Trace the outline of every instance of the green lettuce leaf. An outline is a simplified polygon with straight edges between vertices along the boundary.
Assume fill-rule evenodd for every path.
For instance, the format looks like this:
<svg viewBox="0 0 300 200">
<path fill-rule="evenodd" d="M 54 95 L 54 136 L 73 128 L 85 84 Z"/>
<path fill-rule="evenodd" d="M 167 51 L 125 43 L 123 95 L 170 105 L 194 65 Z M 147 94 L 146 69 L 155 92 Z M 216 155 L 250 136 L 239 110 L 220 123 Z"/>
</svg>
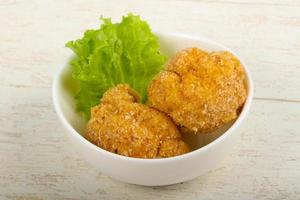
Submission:
<svg viewBox="0 0 300 200">
<path fill-rule="evenodd" d="M 106 18 L 100 18 L 103 22 L 99 29 L 95 30 L 87 30 L 84 34 L 83 38 L 73 41 L 68 42 L 66 46 L 73 50 L 76 55 L 71 61 L 72 69 L 72 77 L 78 81 L 80 86 L 80 90 L 76 96 L 78 111 L 83 112 L 84 116 L 88 119 L 90 118 L 90 111 L 91 107 L 97 105 L 103 94 L 108 89 L 121 83 L 127 83 L 138 92 L 141 98 L 141 102 L 145 102 L 147 98 L 147 87 L 153 76 L 159 72 L 163 67 L 166 57 L 159 53 L 159 47 L 158 38 L 152 32 L 148 24 L 137 16 L 130 14 L 124 17 L 120 23 L 112 23 L 110 19 Z"/>
</svg>

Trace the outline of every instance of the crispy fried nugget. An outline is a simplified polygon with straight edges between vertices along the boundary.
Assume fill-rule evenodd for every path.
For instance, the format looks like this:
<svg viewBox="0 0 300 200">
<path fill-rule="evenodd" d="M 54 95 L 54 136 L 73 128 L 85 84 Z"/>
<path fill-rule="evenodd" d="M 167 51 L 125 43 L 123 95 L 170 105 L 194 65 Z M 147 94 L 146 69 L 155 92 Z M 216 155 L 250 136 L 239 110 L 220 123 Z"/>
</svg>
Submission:
<svg viewBox="0 0 300 200">
<path fill-rule="evenodd" d="M 86 138 L 96 145 L 106 150 L 125 156 L 143 158 L 151 158 L 170 157 L 186 153 L 190 151 L 190 149 L 182 140 L 179 132 L 176 126 L 168 116 L 154 109 L 142 104 L 138 103 L 138 95 L 127 85 L 121 84 L 107 91 L 104 95 L 100 104 L 92 108 L 91 113 L 91 118 L 87 126 Z"/>
<path fill-rule="evenodd" d="M 245 101 L 247 94 L 245 83 L 245 75 L 240 62 L 235 56 L 228 52 L 215 52 L 209 53 L 196 48 L 191 48 L 180 52 L 175 55 L 168 64 L 166 70 L 156 76 L 148 88 L 148 94 L 150 105 L 159 110 L 168 114 L 173 119 L 176 124 L 185 128 L 190 132 L 201 133 L 208 133 L 233 120 L 238 116 L 239 112 Z"/>
</svg>

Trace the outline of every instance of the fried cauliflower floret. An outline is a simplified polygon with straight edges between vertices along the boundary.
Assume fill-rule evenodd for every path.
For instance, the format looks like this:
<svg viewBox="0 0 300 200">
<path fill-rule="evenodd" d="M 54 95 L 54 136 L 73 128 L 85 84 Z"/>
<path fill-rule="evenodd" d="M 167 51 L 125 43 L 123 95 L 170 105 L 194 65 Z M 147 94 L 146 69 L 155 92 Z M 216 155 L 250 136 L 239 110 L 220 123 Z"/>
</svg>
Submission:
<svg viewBox="0 0 300 200">
<path fill-rule="evenodd" d="M 247 94 L 245 83 L 245 75 L 240 62 L 235 56 L 228 52 L 215 52 L 209 53 L 196 48 L 190 48 L 178 53 L 169 62 L 165 71 L 163 71 L 156 76 L 148 88 L 148 96 L 150 105 L 159 110 L 168 114 L 174 121 L 178 125 L 185 128 L 187 131 L 197 133 L 208 133 L 233 120 L 237 117 L 245 101 Z"/>
<path fill-rule="evenodd" d="M 105 92 L 100 104 L 92 108 L 91 113 L 91 118 L 87 125 L 86 138 L 96 145 L 106 150 L 125 156 L 141 158 L 155 158 L 170 157 L 186 153 L 190 151 L 189 147 L 182 140 L 179 132 L 176 126 L 168 116 L 154 109 L 142 104 L 138 103 L 138 95 L 127 85 L 121 84 Z"/>
</svg>

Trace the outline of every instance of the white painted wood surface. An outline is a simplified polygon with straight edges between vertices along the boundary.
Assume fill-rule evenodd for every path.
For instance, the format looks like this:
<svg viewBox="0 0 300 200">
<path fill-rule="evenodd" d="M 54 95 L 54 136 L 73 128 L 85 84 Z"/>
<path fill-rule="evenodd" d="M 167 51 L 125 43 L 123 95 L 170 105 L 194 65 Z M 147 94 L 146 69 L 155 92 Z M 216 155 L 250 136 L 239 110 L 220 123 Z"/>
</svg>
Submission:
<svg viewBox="0 0 300 200">
<path fill-rule="evenodd" d="M 116 1 L 76 0 L 70 1 L 30 0 L 0 0 L 0 199 L 26 200 L 57 199 L 181 199 L 300 199 L 300 25 L 300 0 L 247 0 L 175 1 L 171 0 L 159 1 Z M 50 87 L 54 73 L 63 63 L 70 52 L 63 47 L 65 42 L 79 37 L 85 29 L 96 27 L 99 23 L 98 19 L 100 15 L 109 16 L 116 20 L 129 12 L 139 14 L 148 21 L 153 29 L 205 35 L 230 47 L 241 55 L 249 65 L 254 78 L 255 88 L 255 98 L 251 114 L 240 130 L 241 137 L 235 147 L 234 153 L 227 157 L 218 169 L 189 182 L 166 187 L 142 187 L 118 182 L 100 173 L 84 161 L 72 148 L 70 143 L 52 108 L 51 93 Z"/>
</svg>

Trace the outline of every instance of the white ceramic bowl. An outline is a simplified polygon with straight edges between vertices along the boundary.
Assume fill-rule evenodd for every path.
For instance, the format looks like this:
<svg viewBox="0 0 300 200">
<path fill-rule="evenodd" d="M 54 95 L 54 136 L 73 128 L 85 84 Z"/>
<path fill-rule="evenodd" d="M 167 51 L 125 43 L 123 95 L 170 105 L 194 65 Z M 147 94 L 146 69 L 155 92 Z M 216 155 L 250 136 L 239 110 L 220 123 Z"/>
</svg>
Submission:
<svg viewBox="0 0 300 200">
<path fill-rule="evenodd" d="M 75 104 L 73 96 L 78 88 L 70 76 L 70 69 L 67 58 L 63 68 L 61 68 L 56 75 L 53 84 L 53 96 L 54 106 L 60 121 L 74 144 L 75 149 L 82 154 L 82 156 L 104 174 L 122 181 L 134 184 L 150 186 L 157 186 L 174 184 L 192 179 L 201 175 L 217 167 L 236 141 L 234 137 L 238 133 L 236 130 L 244 120 L 249 110 L 252 101 L 253 93 L 253 86 L 251 77 L 245 63 L 239 58 L 243 65 L 247 78 L 248 97 L 242 110 L 237 120 L 226 127 L 211 134 L 193 136 L 189 138 L 185 138 L 193 147 L 197 149 L 189 153 L 175 157 L 159 159 L 145 159 L 131 158 L 111 153 L 92 144 L 83 137 L 85 123 L 76 111 Z M 238 56 L 227 48 L 217 43 L 202 37 L 195 37 L 182 34 L 166 33 L 158 33 L 160 41 L 162 53 L 171 56 L 176 52 L 189 47 L 197 47 L 209 51 L 227 50 Z"/>
</svg>

